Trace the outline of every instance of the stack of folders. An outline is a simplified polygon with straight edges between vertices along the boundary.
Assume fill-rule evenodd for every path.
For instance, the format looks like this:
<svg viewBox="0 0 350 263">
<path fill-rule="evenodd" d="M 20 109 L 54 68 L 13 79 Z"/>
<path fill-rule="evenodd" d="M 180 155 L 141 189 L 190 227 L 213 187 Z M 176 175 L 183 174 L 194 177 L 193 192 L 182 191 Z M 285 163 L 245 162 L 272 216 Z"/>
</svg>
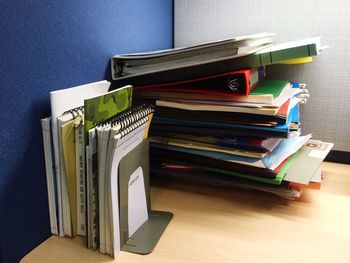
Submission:
<svg viewBox="0 0 350 263">
<path fill-rule="evenodd" d="M 309 94 L 305 84 L 292 82 L 285 80 L 271 80 L 266 76 L 268 65 L 279 63 L 289 64 L 311 62 L 311 56 L 318 55 L 321 49 L 320 38 L 311 38 L 269 47 L 247 55 L 213 59 L 209 62 L 194 63 L 190 66 L 167 68 L 164 72 L 146 59 L 142 61 L 143 68 L 147 69 L 150 76 L 158 76 L 158 83 L 134 86 L 134 99 L 140 103 L 151 102 L 156 104 L 156 112 L 150 132 L 151 150 L 151 172 L 156 175 L 174 177 L 192 182 L 234 186 L 268 192 L 290 199 L 300 198 L 303 188 L 319 188 L 322 178 L 321 163 L 334 144 L 311 139 L 311 134 L 301 136 L 301 125 L 299 117 L 299 107 L 306 102 Z M 120 78 L 131 78 L 132 72 L 127 76 L 121 76 Z M 135 71 L 135 77 L 142 73 Z"/>
<path fill-rule="evenodd" d="M 107 93 L 110 83 L 106 81 L 102 81 L 68 89 L 50 92 L 52 116 L 41 120 L 43 133 L 51 227 L 52 233 L 62 236 L 85 236 L 87 247 L 116 257 L 120 250 L 127 250 L 129 237 L 136 243 L 138 230 L 150 220 L 150 207 L 148 190 L 148 132 L 154 111 L 154 106 L 149 104 L 132 106 L 132 86 L 125 86 Z"/>
</svg>

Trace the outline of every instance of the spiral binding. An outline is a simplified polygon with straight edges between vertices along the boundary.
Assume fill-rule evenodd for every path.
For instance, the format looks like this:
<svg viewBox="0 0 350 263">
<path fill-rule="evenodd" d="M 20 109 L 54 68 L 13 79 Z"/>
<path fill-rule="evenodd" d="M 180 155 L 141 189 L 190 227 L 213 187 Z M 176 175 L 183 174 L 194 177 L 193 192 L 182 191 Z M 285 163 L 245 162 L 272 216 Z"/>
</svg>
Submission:
<svg viewBox="0 0 350 263">
<path fill-rule="evenodd" d="M 83 125 L 84 121 L 83 115 L 80 115 L 80 118 L 75 118 L 74 125 L 75 128 L 78 128 Z"/>
<path fill-rule="evenodd" d="M 147 123 L 149 119 L 149 117 L 147 116 L 133 123 L 129 126 L 123 130 L 122 130 L 116 135 L 115 136 L 116 139 L 120 139 L 127 135 L 145 123 Z"/>
<path fill-rule="evenodd" d="M 64 112 L 63 113 L 62 115 L 71 114 L 73 117 L 73 119 L 84 114 L 84 106 L 81 106 L 74 108 Z"/>
<path fill-rule="evenodd" d="M 113 128 L 120 126 L 118 130 L 122 131 L 126 129 L 127 128 L 131 125 L 143 118 L 154 112 L 154 105 L 143 104 L 128 109 L 118 114 L 112 118 L 108 120 L 107 120 L 96 127 L 104 127 L 109 126 Z"/>
</svg>

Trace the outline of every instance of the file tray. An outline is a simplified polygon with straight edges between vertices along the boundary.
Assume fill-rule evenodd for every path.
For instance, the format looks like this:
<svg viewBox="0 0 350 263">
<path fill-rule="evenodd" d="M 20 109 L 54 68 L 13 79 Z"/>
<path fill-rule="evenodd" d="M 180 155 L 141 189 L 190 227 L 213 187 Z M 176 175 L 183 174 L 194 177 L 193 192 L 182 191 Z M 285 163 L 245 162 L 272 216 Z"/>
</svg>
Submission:
<svg viewBox="0 0 350 263">
<path fill-rule="evenodd" d="M 174 215 L 170 212 L 156 211 L 151 211 L 149 184 L 149 144 L 148 140 L 144 140 L 126 155 L 121 159 L 119 166 L 119 196 L 120 218 L 120 242 L 121 250 L 141 254 L 148 254 L 152 251 Z M 130 228 L 135 228 L 135 222 L 138 221 L 136 225 L 140 225 L 131 233 Z M 136 177 L 136 172 L 138 172 Z"/>
</svg>

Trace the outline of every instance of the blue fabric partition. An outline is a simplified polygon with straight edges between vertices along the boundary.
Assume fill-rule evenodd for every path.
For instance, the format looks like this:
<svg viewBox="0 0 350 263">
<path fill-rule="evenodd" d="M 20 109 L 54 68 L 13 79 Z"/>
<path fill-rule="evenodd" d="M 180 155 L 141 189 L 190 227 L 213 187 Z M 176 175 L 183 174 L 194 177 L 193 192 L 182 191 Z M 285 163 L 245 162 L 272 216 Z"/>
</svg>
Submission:
<svg viewBox="0 0 350 263">
<path fill-rule="evenodd" d="M 55 90 L 110 78 L 110 66 L 109 61 L 112 55 L 119 53 L 134 52 L 171 48 L 173 44 L 173 0 L 110 0 L 100 1 L 86 0 L 60 1 L 36 0 L 24 1 L 14 0 L 10 1 L 0 0 L 0 63 L 1 99 L 0 110 L 1 114 L 0 137 L 1 146 L 0 159 L 0 262 L 18 262 L 23 256 L 50 236 L 45 170 L 40 119 L 50 115 L 49 91 Z"/>
</svg>

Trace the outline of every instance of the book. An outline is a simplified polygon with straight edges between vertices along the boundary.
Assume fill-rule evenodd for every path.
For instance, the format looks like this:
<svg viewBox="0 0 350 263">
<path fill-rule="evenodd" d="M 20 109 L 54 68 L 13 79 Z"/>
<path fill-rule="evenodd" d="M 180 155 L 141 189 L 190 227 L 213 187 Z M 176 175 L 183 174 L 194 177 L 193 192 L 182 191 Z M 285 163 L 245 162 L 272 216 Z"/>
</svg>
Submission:
<svg viewBox="0 0 350 263">
<path fill-rule="evenodd" d="M 107 167 L 108 167 L 106 153 L 107 155 L 111 154 L 107 147 L 114 147 L 110 141 L 102 142 L 103 138 L 98 139 L 99 130 L 104 127 L 104 139 L 108 139 L 109 136 L 111 140 L 121 132 L 126 133 L 140 121 L 146 122 L 147 115 L 151 114 L 153 107 L 144 105 L 141 106 L 130 108 L 111 118 L 97 126 L 89 130 L 89 142 L 87 148 L 87 161 L 89 165 L 87 167 L 87 174 L 88 206 L 88 247 L 95 250 L 100 246 L 100 252 L 111 254 L 112 248 L 113 248 L 111 243 L 113 236 L 106 237 L 110 234 L 111 228 L 106 225 L 106 217 L 110 217 L 110 211 L 107 204 L 109 196 L 109 190 L 107 189 L 109 185 Z M 107 223 L 110 225 L 110 218 Z"/>
<path fill-rule="evenodd" d="M 311 38 L 274 45 L 260 50 L 261 51 L 246 55 L 237 55 L 221 57 L 208 61 L 203 61 L 188 65 L 180 65 L 177 67 L 169 68 L 165 67 L 161 68 L 156 68 L 152 70 L 152 66 L 148 67 L 147 75 L 137 74 L 130 74 L 126 80 L 136 86 L 139 85 L 150 85 L 180 81 L 204 77 L 210 75 L 214 75 L 237 70 L 248 68 L 260 67 L 284 62 L 289 60 L 307 57 L 316 56 L 321 52 L 320 37 L 316 38 Z M 117 68 L 112 66 L 112 73 L 113 79 L 118 80 Z M 122 83 L 124 78 L 119 78 Z"/>
<path fill-rule="evenodd" d="M 298 98 L 291 98 L 281 106 L 279 108 L 275 108 L 277 114 L 273 115 L 263 115 L 254 113 L 244 112 L 241 111 L 249 111 L 245 109 L 245 107 L 238 112 L 213 111 L 195 110 L 182 109 L 169 107 L 157 106 L 157 114 L 156 118 L 169 118 L 192 121 L 207 121 L 213 123 L 221 123 L 242 125 L 257 126 L 274 127 L 279 124 L 285 124 L 287 120 L 291 110 L 298 102 Z M 250 112 L 255 111 L 248 107 L 248 108 Z M 254 107 L 253 109 L 259 109 Z"/>
<path fill-rule="evenodd" d="M 127 86 L 120 89 L 84 100 L 84 104 L 88 106 L 79 106 L 65 111 L 56 118 L 56 126 L 60 173 L 57 178 L 60 182 L 60 188 L 54 184 L 53 167 L 50 163 L 50 136 L 53 132 L 50 128 L 50 118 L 42 119 L 42 125 L 48 183 L 48 196 L 50 204 L 50 214 L 54 233 L 54 221 L 58 222 L 54 204 L 50 200 L 54 194 L 60 192 L 61 202 L 60 210 L 62 227 L 56 226 L 58 235 L 74 237 L 79 234 L 85 236 L 87 247 L 95 250 L 99 248 L 102 253 L 116 256 L 120 250 L 138 253 L 150 253 L 156 244 L 172 217 L 172 213 L 150 210 L 149 181 L 148 131 L 154 110 L 154 105 L 139 105 L 131 108 L 132 86 Z M 72 97 L 76 96 L 74 104 L 78 102 L 78 92 L 73 88 Z M 63 98 L 60 93 L 56 98 L 56 103 Z M 87 124 L 93 127 L 85 134 Z M 101 88 L 108 85 L 97 85 Z M 120 224 L 116 223 L 120 216 Z M 132 241 L 136 246 L 131 245 Z"/>
<path fill-rule="evenodd" d="M 233 124 L 252 125 L 259 125 L 269 127 L 275 126 L 279 123 L 285 123 L 286 119 L 278 116 L 270 116 L 253 114 L 243 113 L 220 112 L 220 115 L 216 112 L 202 111 L 192 111 L 172 108 L 164 107 L 157 107 L 156 118 L 160 117 L 163 118 L 168 118 L 188 120 L 205 120 L 209 122 L 217 122 Z"/>
<path fill-rule="evenodd" d="M 177 123 L 157 123 L 157 118 L 155 118 L 151 127 L 151 134 L 160 134 L 166 132 L 174 132 L 178 133 L 191 134 L 195 136 L 216 136 L 220 135 L 222 136 L 243 137 L 266 138 L 287 138 L 293 136 L 294 134 L 286 129 L 281 131 L 275 130 L 267 130 L 259 129 L 258 131 L 255 129 L 240 128 L 236 126 L 235 128 L 228 126 L 224 126 L 218 127 L 214 125 L 209 127 L 208 124 L 204 122 L 202 123 L 196 123 L 195 126 L 193 122 L 186 125 L 184 121 Z"/>
<path fill-rule="evenodd" d="M 191 119 L 190 120 L 177 118 L 179 119 L 170 118 L 156 117 L 154 119 L 154 124 L 157 126 L 165 125 L 174 126 L 191 127 L 204 128 L 223 129 L 239 130 L 248 132 L 251 131 L 257 133 L 264 131 L 274 133 L 280 133 L 281 135 L 288 132 L 290 129 L 291 118 L 288 119 L 288 121 L 282 124 L 278 124 L 273 126 L 265 125 L 241 124 L 226 122 L 212 121 L 204 119 L 199 120 Z"/>
<path fill-rule="evenodd" d="M 292 162 L 295 157 L 295 154 L 290 157 L 283 162 L 275 171 L 269 171 L 265 169 L 254 167 L 246 167 L 248 166 L 232 163 L 226 163 L 226 164 L 222 161 L 214 161 L 210 158 L 205 157 L 201 156 L 200 158 L 194 154 L 181 153 L 162 150 L 158 148 L 151 148 L 152 157 L 152 161 L 156 161 L 160 162 L 169 161 L 182 165 L 198 168 L 211 172 L 244 178 L 250 180 L 276 185 L 281 185 L 287 169 Z"/>
<path fill-rule="evenodd" d="M 309 184 L 320 165 L 332 148 L 334 144 L 315 140 L 309 140 L 300 150 L 297 155 L 294 164 L 289 167 L 285 180 L 290 182 L 297 183 L 303 185 L 307 185 Z"/>
<path fill-rule="evenodd" d="M 109 234 L 106 230 L 107 226 L 106 219 L 108 217 L 107 212 L 106 200 L 108 199 L 107 190 L 106 164 L 109 162 L 108 159 L 109 153 L 108 148 L 112 148 L 112 145 L 109 145 L 109 140 L 116 136 L 118 132 L 126 128 L 125 124 L 127 121 L 130 125 L 141 119 L 146 117 L 154 111 L 154 107 L 151 105 L 142 105 L 130 108 L 114 117 L 100 124 L 96 127 L 97 137 L 98 153 L 98 177 L 99 215 L 99 221 L 100 245 L 99 245 L 101 253 L 111 253 L 110 245 L 110 241 L 105 241 Z"/>
<path fill-rule="evenodd" d="M 236 71 L 195 79 L 184 81 L 156 85 L 144 86 L 138 86 L 134 87 L 135 90 L 154 91 L 170 91 L 196 93 L 215 95 L 222 96 L 229 96 L 238 95 L 245 96 L 249 94 L 257 85 L 261 81 L 265 75 L 265 71 L 264 67 L 259 69 L 255 68 Z"/>
<path fill-rule="evenodd" d="M 74 237 L 76 234 L 77 223 L 76 208 L 76 176 L 75 143 L 75 123 L 80 121 L 82 117 L 83 111 L 83 107 L 78 107 L 65 112 L 61 116 L 57 118 L 58 134 L 58 144 L 60 159 L 60 178 L 59 178 L 61 187 L 62 207 L 62 216 L 63 234 L 69 236 Z"/>
<path fill-rule="evenodd" d="M 279 108 L 269 107 L 252 108 L 248 107 L 240 107 L 223 105 L 211 104 L 206 104 L 189 101 L 183 102 L 174 101 L 166 100 L 156 100 L 156 106 L 168 107 L 171 108 L 187 110 L 191 111 L 205 111 L 226 112 L 247 113 L 251 114 L 264 115 L 273 116 L 277 114 Z"/>
<path fill-rule="evenodd" d="M 229 147 L 213 144 L 208 143 L 189 140 L 180 139 L 172 138 L 168 138 L 163 136 L 161 137 L 152 136 L 152 137 L 149 142 L 176 146 L 187 148 L 201 150 L 224 153 L 241 156 L 255 158 L 261 158 L 265 156 L 268 152 L 266 151 L 260 152 L 262 151 L 253 151 L 231 148 L 233 147 Z"/>
<path fill-rule="evenodd" d="M 86 146 L 86 179 L 87 201 L 87 238 L 87 244 L 88 248 L 95 250 L 98 248 L 99 240 L 99 233 L 98 224 L 99 226 L 98 217 L 98 180 L 97 145 L 97 138 L 95 129 L 90 129 L 88 133 L 88 143 Z"/>
<path fill-rule="evenodd" d="M 105 251 L 106 254 L 113 255 L 113 237 L 112 232 L 113 230 L 111 226 L 112 222 L 111 219 L 112 217 L 110 196 L 111 194 L 111 189 L 112 188 L 108 187 L 109 183 L 108 181 L 109 179 L 107 175 L 110 174 L 111 169 L 112 169 L 111 165 L 113 161 L 115 146 L 112 142 L 119 132 L 123 129 L 125 134 L 127 128 L 142 117 L 146 117 L 143 112 L 142 114 L 136 114 L 136 117 L 132 113 L 137 109 L 133 108 L 130 108 L 125 111 L 120 113 L 114 117 L 103 122 L 99 125 L 109 130 L 109 136 L 107 150 L 107 156 L 105 162 L 105 174 L 99 174 L 101 185 L 101 198 L 105 200 L 104 204 L 99 212 L 101 228 L 100 231 L 100 243 L 102 243 L 102 251 L 100 248 L 100 252 Z M 137 107 L 138 110 L 146 106 L 145 105 L 141 105 Z M 110 129 L 107 128 L 110 124 Z"/>
<path fill-rule="evenodd" d="M 213 169 L 212 171 L 205 170 L 200 167 L 194 167 L 190 165 L 180 164 L 168 162 L 151 162 L 152 175 L 158 178 L 172 178 L 196 185 L 207 185 L 216 187 L 220 186 L 225 187 L 231 186 L 232 187 L 249 190 L 261 191 L 269 193 L 288 199 L 295 200 L 301 196 L 301 193 L 298 189 L 292 188 L 288 182 L 282 181 L 281 184 L 271 184 L 231 175 L 221 173 Z"/>
<path fill-rule="evenodd" d="M 58 235 L 57 213 L 57 209 L 56 200 L 57 194 L 55 190 L 56 186 L 53 166 L 54 162 L 53 155 L 53 149 L 51 133 L 51 117 L 46 117 L 48 118 L 41 119 L 41 122 L 43 138 L 44 154 L 45 160 L 46 180 L 47 184 L 48 200 L 49 207 L 50 223 L 51 233 Z"/>
<path fill-rule="evenodd" d="M 249 54 L 269 45 L 272 43 L 272 33 L 262 33 L 252 35 L 236 37 L 217 41 L 210 42 L 188 47 L 150 52 L 131 54 L 114 55 L 111 60 L 112 79 L 125 78 L 134 75 L 143 75 L 159 71 L 170 69 L 174 69 L 209 62 L 221 58 L 244 55 Z"/>
<path fill-rule="evenodd" d="M 66 166 L 64 158 L 64 153 L 63 146 L 64 142 L 63 133 L 63 127 L 65 124 L 73 121 L 73 114 L 70 112 L 66 112 L 61 116 L 57 118 L 58 132 L 58 143 L 60 163 L 59 162 L 60 171 L 60 175 L 59 179 L 61 187 L 61 192 L 62 216 L 62 220 L 63 234 L 68 236 L 73 237 L 72 225 L 71 210 L 68 189 L 67 175 Z"/>
<path fill-rule="evenodd" d="M 112 117 L 130 107 L 132 103 L 132 86 L 128 85 L 99 95 L 88 99 L 84 100 L 84 128 L 86 152 L 86 189 L 88 198 L 86 203 L 88 212 L 86 219 L 88 231 L 87 232 L 87 242 L 88 248 L 95 250 L 98 248 L 100 234 L 99 233 L 99 225 L 98 216 L 99 212 L 98 195 L 98 181 L 97 150 L 97 140 L 96 131 L 92 128 L 104 121 Z"/>
<path fill-rule="evenodd" d="M 310 38 L 274 45 L 257 52 L 255 55 L 259 59 L 261 64 L 263 65 L 279 63 L 284 63 L 287 61 L 304 58 L 307 57 L 316 56 L 320 53 L 321 49 L 321 37 L 316 37 L 314 38 Z"/>
<path fill-rule="evenodd" d="M 152 132 L 168 132 L 166 131 L 181 132 L 199 135 L 206 135 L 217 136 L 218 134 L 226 136 L 249 136 L 262 138 L 273 137 L 285 138 L 294 136 L 295 132 L 300 132 L 299 113 L 299 105 L 295 103 L 299 100 L 295 99 L 292 103 L 287 104 L 288 109 L 284 109 L 284 106 L 280 108 L 275 116 L 259 115 L 239 113 L 223 112 L 205 112 L 197 111 L 193 112 L 184 110 L 184 117 L 155 117 Z M 256 123 L 242 122 L 232 121 L 228 119 L 233 117 L 236 118 L 246 118 L 253 121 L 256 120 Z M 220 116 L 220 118 L 215 118 L 215 114 Z M 261 116 L 261 120 L 259 120 L 259 116 Z"/>
<path fill-rule="evenodd" d="M 78 210 L 77 213 L 77 235 L 86 236 L 86 200 L 85 195 L 86 197 L 85 170 L 86 165 L 85 158 L 85 150 L 84 127 L 84 116 L 80 117 L 75 124 L 75 140 L 76 150 L 75 148 L 76 156 L 76 181 L 77 203 L 76 205 Z"/>
<path fill-rule="evenodd" d="M 111 143 L 109 141 L 110 148 L 109 152 L 111 157 L 106 165 L 107 169 L 107 176 L 106 178 L 109 188 L 106 192 L 108 193 L 107 200 L 107 209 L 111 211 L 106 215 L 109 215 L 109 226 L 106 230 L 106 235 L 109 235 L 108 241 L 111 242 L 106 244 L 106 248 L 111 248 L 111 255 L 116 256 L 121 249 L 119 222 L 119 199 L 118 178 L 119 174 L 118 169 L 119 163 L 123 156 L 124 156 L 147 137 L 148 130 L 146 129 L 148 126 L 147 122 L 150 121 L 150 117 L 146 117 L 137 122 L 131 129 L 127 129 L 117 133 L 112 139 Z"/>
<path fill-rule="evenodd" d="M 302 104 L 306 103 L 310 95 L 308 94 L 304 94 L 301 89 L 298 88 L 294 89 L 293 87 L 292 92 L 289 92 L 288 96 L 284 96 L 283 99 L 279 98 L 273 102 L 273 104 L 258 103 L 252 102 L 221 100 L 201 100 L 200 98 L 194 99 L 185 98 L 185 99 L 181 98 L 181 99 L 169 97 L 164 99 L 158 98 L 158 100 L 170 101 L 175 102 L 187 104 L 187 103 L 198 104 L 209 105 L 228 106 L 232 107 L 253 108 L 251 109 L 258 108 L 279 108 L 289 100 L 294 97 L 298 98 L 298 102 L 302 103 Z M 139 105 L 140 102 L 145 103 L 148 99 L 137 98 L 136 101 Z M 266 95 L 261 95 L 264 96 Z"/>
<path fill-rule="evenodd" d="M 105 218 L 106 204 L 105 200 L 106 190 L 106 163 L 107 157 L 108 141 L 110 133 L 110 128 L 111 128 L 110 124 L 106 124 L 108 125 L 103 125 L 96 127 L 97 136 L 98 156 L 98 188 L 99 210 L 99 251 L 104 254 L 106 253 L 106 241 L 105 234 L 106 236 Z"/>
<path fill-rule="evenodd" d="M 271 126 L 275 126 L 280 123 L 285 123 L 292 108 L 300 102 L 300 98 L 295 97 L 295 94 L 277 107 L 271 105 L 269 106 L 259 104 L 251 106 L 245 105 L 238 105 L 228 102 L 218 103 L 217 101 L 207 102 L 196 100 L 165 100 L 155 104 L 158 104 L 157 111 L 157 116 L 162 117 L 171 117 L 177 119 L 196 120 L 237 124 Z M 306 98 L 303 103 L 306 103 Z"/>
<path fill-rule="evenodd" d="M 92 228 L 92 242 L 96 239 L 96 247 L 100 244 L 100 252 L 115 256 L 122 250 L 131 251 L 138 253 L 149 253 L 156 243 L 167 224 L 171 218 L 171 214 L 163 212 L 151 212 L 148 188 L 149 183 L 148 174 L 148 143 L 145 149 L 145 142 L 148 136 L 148 132 L 154 109 L 153 105 L 139 105 L 128 109 L 103 122 L 89 131 L 90 142 L 87 146 L 87 155 L 92 156 L 96 145 L 95 135 L 97 134 L 97 165 L 99 173 L 98 194 L 98 208 L 94 211 L 98 211 L 98 224 L 96 229 Z M 94 188 L 98 184 L 92 180 L 94 186 L 87 189 L 92 192 L 87 194 L 94 200 Z M 138 244 L 136 247 L 129 245 L 129 237 Z M 125 171 L 131 164 L 136 164 L 135 170 Z M 92 159 L 90 156 L 90 166 L 94 167 Z M 99 233 L 99 238 L 94 237 L 94 233 Z M 108 142 L 101 144 L 108 137 Z M 138 153 L 134 151 L 143 148 Z M 98 138 L 105 132 L 104 137 Z M 137 166 L 142 163 L 141 168 Z M 93 170 L 88 166 L 88 170 Z M 93 214 L 91 220 L 93 224 Z M 162 218 L 162 223 L 158 221 Z M 91 248 L 95 246 L 93 242 Z M 101 202 L 105 204 L 100 206 Z"/>
<path fill-rule="evenodd" d="M 201 150 L 193 148 L 183 147 L 172 145 L 167 144 L 153 143 L 152 146 L 156 148 L 179 152 L 183 154 L 187 154 L 196 155 L 207 159 L 208 160 L 213 159 L 209 162 L 218 165 L 220 164 L 228 166 L 233 165 L 234 168 L 239 169 L 244 172 L 244 168 L 249 169 L 247 166 L 264 169 L 264 174 L 274 174 L 274 170 L 287 158 L 293 154 L 300 149 L 311 136 L 310 134 L 305 136 L 299 136 L 282 140 L 272 151 L 262 158 L 250 158 L 222 152 L 216 152 L 205 150 Z M 205 164 L 205 162 L 201 162 L 201 164 Z M 267 171 L 266 169 L 271 170 Z M 258 170 L 252 169 L 256 171 Z"/>
<path fill-rule="evenodd" d="M 62 128 L 62 142 L 63 158 L 65 166 L 65 172 L 67 179 L 67 186 L 69 202 L 70 206 L 71 226 L 71 236 L 76 236 L 77 234 L 78 223 L 77 218 L 77 187 L 76 182 L 77 184 L 76 163 L 76 149 L 75 132 L 75 128 L 76 124 L 80 122 L 82 117 L 81 114 L 73 119 L 62 125 L 61 130 Z"/>
<path fill-rule="evenodd" d="M 157 132 L 151 132 L 150 135 L 150 142 L 154 138 L 161 137 L 178 139 L 209 144 L 213 144 L 226 147 L 231 147 L 229 148 L 244 150 L 258 152 L 270 152 L 278 145 L 281 140 L 280 138 L 267 138 L 263 139 L 254 137 L 244 137 L 224 136 L 220 135 L 214 136 L 201 136 L 189 134 L 180 133 L 172 132 L 163 132 L 165 133 Z"/>
<path fill-rule="evenodd" d="M 84 107 L 85 111 L 84 118 L 84 122 L 85 134 L 87 134 L 89 130 L 105 120 L 109 119 L 118 113 L 124 111 L 132 105 L 132 85 L 127 85 L 109 92 L 84 100 Z"/>
<path fill-rule="evenodd" d="M 98 95 L 107 92 L 111 82 L 105 81 L 97 82 L 79 86 L 66 89 L 58 90 L 50 92 L 51 111 L 52 127 L 52 133 L 54 153 L 54 167 L 57 184 L 57 195 L 58 217 L 58 230 L 60 236 L 64 236 L 63 229 L 63 212 L 62 207 L 61 184 L 60 157 L 59 153 L 58 142 L 58 133 L 57 118 L 62 115 L 65 111 L 69 111 L 69 110 L 80 106 L 84 104 L 84 99 Z"/>
<path fill-rule="evenodd" d="M 266 80 L 262 80 L 254 90 L 258 89 L 259 93 L 253 94 L 251 93 L 247 96 L 223 96 L 219 94 L 214 95 L 210 94 L 189 92 L 164 91 L 142 90 L 135 90 L 134 94 L 136 99 L 143 100 L 165 100 L 188 101 L 188 100 L 195 101 L 201 101 L 201 103 L 207 103 L 236 106 L 257 107 L 263 106 L 278 107 L 290 98 L 301 92 L 301 89 L 292 87 L 291 84 L 282 81 Z M 265 87 L 269 84 L 271 84 L 273 88 L 265 89 L 259 86 Z M 266 90 L 271 90 L 275 95 L 271 94 Z"/>
</svg>

